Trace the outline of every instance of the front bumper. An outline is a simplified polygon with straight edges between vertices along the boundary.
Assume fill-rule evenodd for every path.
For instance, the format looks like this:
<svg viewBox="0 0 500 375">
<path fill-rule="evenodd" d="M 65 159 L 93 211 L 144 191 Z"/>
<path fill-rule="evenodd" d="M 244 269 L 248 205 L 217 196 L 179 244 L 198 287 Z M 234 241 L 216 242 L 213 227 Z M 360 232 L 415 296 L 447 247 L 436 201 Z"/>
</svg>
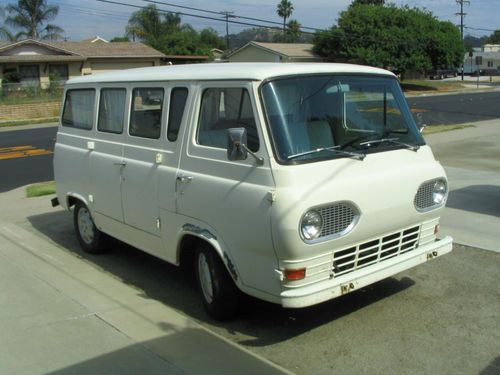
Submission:
<svg viewBox="0 0 500 375">
<path fill-rule="evenodd" d="M 449 236 L 444 238 L 420 247 L 410 252 L 377 264 L 373 266 L 360 269 L 355 272 L 349 273 L 329 280 L 323 281 L 302 287 L 283 291 L 280 295 L 281 305 L 287 308 L 297 308 L 304 307 L 320 303 L 340 296 L 376 282 L 435 258 L 451 252 L 453 239 Z"/>
</svg>

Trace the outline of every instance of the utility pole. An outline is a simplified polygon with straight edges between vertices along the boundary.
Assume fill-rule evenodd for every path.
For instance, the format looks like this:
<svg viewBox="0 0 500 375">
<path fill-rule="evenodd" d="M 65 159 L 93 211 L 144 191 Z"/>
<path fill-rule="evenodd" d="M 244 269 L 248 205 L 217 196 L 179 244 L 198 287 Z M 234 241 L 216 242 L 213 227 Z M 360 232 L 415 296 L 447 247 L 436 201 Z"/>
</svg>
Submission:
<svg viewBox="0 0 500 375">
<path fill-rule="evenodd" d="M 456 0 L 456 3 L 460 5 L 460 12 L 455 15 L 460 15 L 461 19 L 460 27 L 461 33 L 461 37 L 462 45 L 464 45 L 464 18 L 467 13 L 464 13 L 464 4 L 470 5 L 470 1 L 466 0 Z M 463 82 L 464 78 L 464 62 L 462 57 L 461 68 L 461 79 Z"/>
<path fill-rule="evenodd" d="M 236 17 L 231 15 L 235 13 L 234 12 L 224 11 L 223 12 L 219 12 L 224 16 L 225 16 L 226 24 L 226 47 L 229 51 L 229 38 L 228 21 L 231 16 L 232 18 Z"/>
</svg>

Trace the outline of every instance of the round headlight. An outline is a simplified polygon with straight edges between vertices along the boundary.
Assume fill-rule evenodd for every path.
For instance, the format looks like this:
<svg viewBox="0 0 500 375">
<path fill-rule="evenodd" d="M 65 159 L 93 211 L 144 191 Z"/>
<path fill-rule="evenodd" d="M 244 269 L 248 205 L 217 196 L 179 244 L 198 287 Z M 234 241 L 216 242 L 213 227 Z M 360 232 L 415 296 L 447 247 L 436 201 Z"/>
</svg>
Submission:
<svg viewBox="0 0 500 375">
<path fill-rule="evenodd" d="M 311 240 L 317 238 L 322 230 L 323 224 L 322 218 L 320 213 L 313 210 L 306 213 L 302 218 L 300 227 L 303 238 L 307 240 Z"/>
<path fill-rule="evenodd" d="M 433 198 L 433 202 L 437 205 L 441 204 L 445 201 L 447 194 L 447 187 L 446 182 L 442 180 L 438 180 L 434 185 L 432 197 Z"/>
</svg>

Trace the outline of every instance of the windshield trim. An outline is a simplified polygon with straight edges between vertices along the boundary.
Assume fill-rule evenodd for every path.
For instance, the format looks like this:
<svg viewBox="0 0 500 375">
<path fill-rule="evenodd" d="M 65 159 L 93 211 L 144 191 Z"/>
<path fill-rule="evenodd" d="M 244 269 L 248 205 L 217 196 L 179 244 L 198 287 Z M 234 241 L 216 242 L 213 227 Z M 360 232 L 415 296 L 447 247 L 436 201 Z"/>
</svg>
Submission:
<svg viewBox="0 0 500 375">
<path fill-rule="evenodd" d="M 351 156 L 331 153 L 330 155 L 313 159 L 298 160 L 294 159 L 280 159 L 273 133 L 271 130 L 270 123 L 263 95 L 263 87 L 266 83 L 294 78 L 315 77 L 329 77 L 333 76 L 354 77 L 366 76 L 371 77 L 378 77 L 395 80 L 400 87 L 399 81 L 396 76 L 389 74 L 365 73 L 356 73 L 334 72 L 330 73 L 320 72 L 322 73 L 299 74 L 271 77 L 265 79 L 261 81 L 258 87 L 258 93 L 261 109 L 263 114 L 266 131 L 271 141 L 271 146 L 274 158 L 277 163 L 281 165 L 297 165 L 313 163 L 339 159 L 352 159 Z M 408 103 L 404 94 L 401 88 L 402 98 L 395 98 L 402 109 L 406 109 L 405 118 L 409 121 L 409 126 L 414 126 L 418 132 L 418 129 L 409 107 Z M 367 155 L 381 152 L 406 149 L 404 145 L 394 144 L 388 144 L 384 147 L 371 148 L 363 150 L 363 154 Z M 415 144 L 421 147 L 427 144 L 422 136 L 420 143 L 417 139 Z M 406 114 L 410 115 L 406 118 Z"/>
</svg>

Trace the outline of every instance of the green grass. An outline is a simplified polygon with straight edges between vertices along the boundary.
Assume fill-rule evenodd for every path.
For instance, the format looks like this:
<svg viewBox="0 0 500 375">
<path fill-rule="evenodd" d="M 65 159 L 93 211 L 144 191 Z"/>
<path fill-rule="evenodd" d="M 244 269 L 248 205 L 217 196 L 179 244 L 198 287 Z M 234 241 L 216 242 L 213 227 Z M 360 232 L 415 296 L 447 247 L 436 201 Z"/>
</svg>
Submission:
<svg viewBox="0 0 500 375">
<path fill-rule="evenodd" d="M 463 129 L 472 127 L 476 127 L 473 125 L 468 124 L 470 125 L 434 125 L 428 126 L 424 129 L 423 134 L 424 135 L 432 134 L 437 133 L 450 131 Z"/>
<path fill-rule="evenodd" d="M 26 193 L 28 198 L 37 197 L 46 195 L 55 194 L 55 183 L 56 182 L 52 181 L 50 182 L 35 184 L 31 185 L 26 188 Z"/>
<path fill-rule="evenodd" d="M 49 123 L 58 122 L 58 117 L 49 117 L 51 118 L 30 119 L 24 120 L 20 120 L 8 121 L 10 120 L 0 122 L 0 127 L 7 127 L 25 125 L 36 124 Z"/>
<path fill-rule="evenodd" d="M 408 93 L 409 92 L 417 93 L 428 92 L 450 92 L 460 90 L 463 88 L 462 82 L 456 81 L 439 81 L 417 80 L 407 80 L 400 82 L 404 92 Z"/>
</svg>

